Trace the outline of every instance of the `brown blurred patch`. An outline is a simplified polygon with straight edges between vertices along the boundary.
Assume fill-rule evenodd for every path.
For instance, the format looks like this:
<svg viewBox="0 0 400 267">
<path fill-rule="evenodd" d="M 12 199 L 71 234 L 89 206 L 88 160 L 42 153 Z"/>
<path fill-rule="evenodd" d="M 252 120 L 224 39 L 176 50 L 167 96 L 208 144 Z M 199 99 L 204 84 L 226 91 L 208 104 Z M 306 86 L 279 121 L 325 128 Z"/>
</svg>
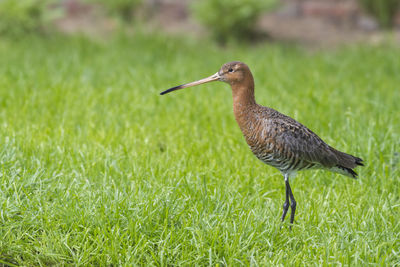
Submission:
<svg viewBox="0 0 400 267">
<path fill-rule="evenodd" d="M 281 0 L 278 8 L 262 16 L 257 25 L 259 31 L 268 34 L 269 40 L 281 42 L 293 42 L 312 47 L 334 47 L 339 45 L 351 43 L 366 42 L 374 44 L 380 43 L 388 38 L 387 32 L 381 31 L 376 21 L 365 13 L 359 6 L 357 0 Z M 146 0 L 141 8 L 137 10 L 135 15 L 141 19 L 149 30 L 162 31 L 172 34 L 203 36 L 208 30 L 196 22 L 190 12 L 191 0 Z M 58 19 L 55 23 L 60 30 L 67 33 L 73 33 L 77 32 L 92 35 L 105 35 L 117 29 L 116 21 L 106 16 L 100 6 L 85 3 L 80 0 L 65 0 L 61 2 L 66 11 L 63 19 Z M 396 28 L 389 37 L 400 44 L 400 11 L 395 19 Z"/>
</svg>

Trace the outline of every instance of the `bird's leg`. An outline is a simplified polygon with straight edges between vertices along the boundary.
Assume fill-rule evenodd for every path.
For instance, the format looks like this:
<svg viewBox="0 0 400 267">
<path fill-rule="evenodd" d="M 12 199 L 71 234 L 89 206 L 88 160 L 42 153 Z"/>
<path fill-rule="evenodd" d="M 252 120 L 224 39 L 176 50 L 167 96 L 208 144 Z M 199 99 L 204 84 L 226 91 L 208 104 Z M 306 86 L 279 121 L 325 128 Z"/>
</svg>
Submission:
<svg viewBox="0 0 400 267">
<path fill-rule="evenodd" d="M 285 176 L 286 190 L 286 199 L 283 205 L 283 212 L 281 220 L 283 222 L 286 216 L 289 206 L 290 202 L 289 201 L 289 192 L 290 186 L 288 189 L 288 185 L 289 185 L 287 181 L 288 179 L 287 175 L 285 173 L 284 178 Z"/>
<path fill-rule="evenodd" d="M 295 213 L 296 209 L 296 202 L 293 195 L 289 182 L 289 179 L 286 179 L 286 176 L 285 179 L 286 187 L 289 192 L 290 202 L 291 212 L 290 223 L 293 224 L 294 220 Z"/>
</svg>

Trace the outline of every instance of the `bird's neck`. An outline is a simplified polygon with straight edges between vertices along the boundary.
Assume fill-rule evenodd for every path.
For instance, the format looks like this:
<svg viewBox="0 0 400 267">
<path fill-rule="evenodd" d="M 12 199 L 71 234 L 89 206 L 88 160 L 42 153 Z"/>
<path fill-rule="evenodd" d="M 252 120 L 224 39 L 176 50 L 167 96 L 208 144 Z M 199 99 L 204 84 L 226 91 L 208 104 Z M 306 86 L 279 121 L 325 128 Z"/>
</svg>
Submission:
<svg viewBox="0 0 400 267">
<path fill-rule="evenodd" d="M 244 79 L 242 81 L 234 83 L 231 84 L 233 99 L 233 103 L 235 107 L 235 105 L 242 106 L 248 106 L 255 105 L 256 103 L 254 95 L 254 81 L 253 77 L 251 73 L 248 73 Z"/>
<path fill-rule="evenodd" d="M 233 109 L 236 120 L 243 132 L 246 127 L 248 123 L 252 121 L 252 117 L 255 109 L 257 105 L 255 100 L 254 93 L 254 82 L 253 77 L 249 77 L 249 79 L 241 83 L 232 84 L 233 105 Z"/>
</svg>

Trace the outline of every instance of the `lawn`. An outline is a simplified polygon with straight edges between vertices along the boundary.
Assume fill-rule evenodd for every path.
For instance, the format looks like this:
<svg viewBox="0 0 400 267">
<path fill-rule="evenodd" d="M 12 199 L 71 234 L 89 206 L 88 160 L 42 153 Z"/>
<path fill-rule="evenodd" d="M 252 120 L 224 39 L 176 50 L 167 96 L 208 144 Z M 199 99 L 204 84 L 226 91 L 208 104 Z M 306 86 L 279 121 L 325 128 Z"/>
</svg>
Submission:
<svg viewBox="0 0 400 267">
<path fill-rule="evenodd" d="M 79 37 L 41 38 L 27 37 L 21 41 L 0 40 L 0 245 L 0 264 L 32 266 L 45 265 L 152 265 L 156 266 L 177 265 L 261 266 L 270 265 L 381 265 L 392 266 L 400 263 L 400 49 L 389 44 L 372 47 L 365 45 L 345 47 L 327 51 L 309 51 L 297 47 L 266 44 L 220 48 L 205 40 L 138 35 L 131 38 L 119 37 L 104 41 L 92 41 Z M 288 222 L 280 223 L 285 188 L 282 175 L 277 170 L 258 161 L 249 150 L 233 117 L 231 91 L 226 83 L 212 83 L 162 96 L 158 93 L 175 85 L 212 75 L 224 62 L 239 60 L 247 63 L 254 73 L 257 103 L 275 108 L 305 124 L 335 148 L 362 157 L 367 166 L 357 169 L 360 178 L 356 180 L 324 171 L 300 172 L 291 183 L 298 205 L 295 223 L 290 232 Z"/>
</svg>

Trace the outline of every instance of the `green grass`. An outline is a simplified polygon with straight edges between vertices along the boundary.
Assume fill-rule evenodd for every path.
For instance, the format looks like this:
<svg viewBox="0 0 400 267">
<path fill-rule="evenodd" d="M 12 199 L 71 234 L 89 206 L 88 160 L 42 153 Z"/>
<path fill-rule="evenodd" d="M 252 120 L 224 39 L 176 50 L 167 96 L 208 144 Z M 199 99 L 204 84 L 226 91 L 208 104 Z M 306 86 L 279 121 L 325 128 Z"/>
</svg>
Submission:
<svg viewBox="0 0 400 267">
<path fill-rule="evenodd" d="M 0 264 L 32 266 L 43 265 L 187 265 L 329 265 L 400 265 L 400 109 L 400 49 L 389 45 L 377 47 L 357 46 L 322 52 L 309 52 L 296 48 L 265 44 L 253 47 L 218 48 L 206 41 L 167 38 L 162 36 L 139 36 L 132 38 L 119 38 L 101 43 L 78 38 L 41 40 L 33 38 L 17 41 L 0 40 L 0 256 Z M 228 84 L 214 83 L 162 96 L 158 93 L 169 87 L 214 74 L 224 62 L 241 59 L 251 67 L 256 81 L 256 98 L 260 104 L 267 105 L 295 118 L 313 130 L 334 147 L 361 157 L 366 161 L 366 167 L 357 169 L 361 177 L 357 180 L 323 171 L 302 172 L 291 182 L 298 205 L 295 224 L 290 232 L 288 222 L 282 224 L 279 220 L 284 199 L 284 181 L 279 171 L 258 161 L 250 152 L 233 117 L 231 93 Z"/>
</svg>

